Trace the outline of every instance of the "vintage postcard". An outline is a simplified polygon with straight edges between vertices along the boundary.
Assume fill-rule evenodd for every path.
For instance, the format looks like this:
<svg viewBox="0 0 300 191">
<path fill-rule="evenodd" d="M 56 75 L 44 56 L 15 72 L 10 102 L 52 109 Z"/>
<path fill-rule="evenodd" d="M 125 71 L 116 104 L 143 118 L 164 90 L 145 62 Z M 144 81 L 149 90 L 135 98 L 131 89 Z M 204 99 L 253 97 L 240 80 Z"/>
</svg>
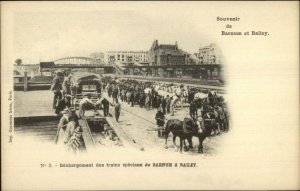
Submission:
<svg viewBox="0 0 300 191">
<path fill-rule="evenodd" d="M 154 1 L 56 2 L 1 2 L 1 185 L 3 190 L 187 190 L 234 189 L 300 189 L 299 149 L 299 2 L 262 1 L 244 2 L 222 1 L 208 2 Z"/>
</svg>

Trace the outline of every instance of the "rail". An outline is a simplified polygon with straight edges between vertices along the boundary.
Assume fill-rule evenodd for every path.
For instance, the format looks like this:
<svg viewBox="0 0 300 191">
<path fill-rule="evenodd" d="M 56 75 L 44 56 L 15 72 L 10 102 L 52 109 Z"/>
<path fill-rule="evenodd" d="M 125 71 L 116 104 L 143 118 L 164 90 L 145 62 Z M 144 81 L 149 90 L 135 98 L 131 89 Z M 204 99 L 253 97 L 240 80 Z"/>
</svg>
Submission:
<svg viewBox="0 0 300 191">
<path fill-rule="evenodd" d="M 87 150 L 94 149 L 95 147 L 95 142 L 92 136 L 91 131 L 87 122 L 86 119 L 80 119 L 79 122 L 80 127 L 81 125 L 82 131 L 82 135 L 85 145 L 85 146 Z"/>
<path fill-rule="evenodd" d="M 106 117 L 106 120 L 107 122 L 114 131 L 118 137 L 119 137 L 122 142 L 124 146 L 128 145 L 138 149 L 139 150 L 143 151 L 144 149 L 144 147 L 140 144 L 137 142 L 132 138 L 124 131 L 122 129 L 120 126 L 113 118 L 115 118 L 114 113 L 112 110 L 111 106 L 110 109 L 110 115 L 111 113 L 113 117 Z"/>
</svg>

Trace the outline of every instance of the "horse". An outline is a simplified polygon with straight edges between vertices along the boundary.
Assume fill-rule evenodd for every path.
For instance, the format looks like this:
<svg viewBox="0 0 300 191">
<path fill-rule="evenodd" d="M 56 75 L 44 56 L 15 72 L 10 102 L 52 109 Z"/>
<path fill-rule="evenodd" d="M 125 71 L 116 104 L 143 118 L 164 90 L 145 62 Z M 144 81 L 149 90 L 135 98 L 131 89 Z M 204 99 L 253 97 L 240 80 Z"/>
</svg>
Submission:
<svg viewBox="0 0 300 191">
<path fill-rule="evenodd" d="M 216 124 L 214 119 L 204 119 L 204 121 L 201 117 L 200 120 L 194 121 L 193 121 L 196 125 L 197 123 L 197 131 L 193 131 L 191 132 L 191 136 L 187 137 L 189 144 L 189 148 L 193 148 L 192 143 L 192 137 L 197 137 L 199 142 L 198 149 L 198 153 L 203 153 L 203 142 L 206 138 L 210 136 L 213 129 L 215 128 Z"/>
<path fill-rule="evenodd" d="M 196 124 L 192 122 L 193 120 L 188 118 L 184 118 L 184 121 L 181 121 L 177 119 L 171 119 L 167 121 L 164 134 L 165 136 L 165 148 L 168 148 L 167 144 L 167 140 L 170 133 L 171 131 L 173 135 L 173 146 L 176 147 L 176 143 L 175 143 L 177 135 L 180 139 L 180 152 L 182 152 L 183 144 L 185 144 L 185 139 L 187 139 L 189 143 L 189 149 L 193 148 L 192 145 L 192 136 L 195 134 L 197 134 L 198 129 Z"/>
<path fill-rule="evenodd" d="M 188 118 L 184 118 L 184 122 L 177 119 L 171 119 L 166 123 L 165 134 L 164 132 L 166 142 L 165 143 L 165 148 L 169 148 L 167 146 L 167 139 L 170 132 L 172 132 L 173 136 L 173 145 L 176 146 L 175 141 L 177 136 L 180 137 L 180 152 L 182 152 L 182 147 L 184 143 L 185 146 L 185 139 L 187 139 L 189 144 L 188 150 L 189 149 L 193 149 L 192 137 L 197 137 L 199 142 L 198 149 L 198 153 L 203 153 L 203 142 L 206 138 L 207 137 L 211 135 L 211 132 L 215 125 L 214 121 L 209 119 L 203 120 L 196 121 L 192 119 Z"/>
</svg>

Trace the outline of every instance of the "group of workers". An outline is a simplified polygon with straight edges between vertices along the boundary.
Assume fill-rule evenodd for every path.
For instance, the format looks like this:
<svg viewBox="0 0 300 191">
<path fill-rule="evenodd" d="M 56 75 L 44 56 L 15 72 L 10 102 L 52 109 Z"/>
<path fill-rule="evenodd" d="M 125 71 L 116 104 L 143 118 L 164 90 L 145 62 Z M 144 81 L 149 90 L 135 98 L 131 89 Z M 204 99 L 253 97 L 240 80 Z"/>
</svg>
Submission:
<svg viewBox="0 0 300 191">
<path fill-rule="evenodd" d="M 114 107 L 115 113 L 115 118 L 118 123 L 119 121 L 119 119 L 121 110 L 121 106 L 118 100 L 119 99 L 115 99 L 114 103 L 110 103 L 102 94 L 98 95 L 97 100 L 95 103 L 92 101 L 91 100 L 91 95 L 89 94 L 80 100 L 79 105 L 79 115 L 80 117 L 84 117 L 86 109 L 87 110 L 94 110 L 96 115 L 98 109 L 102 109 L 103 111 L 103 116 L 106 117 L 110 115 L 109 113 L 109 109 L 110 105 Z"/>
<path fill-rule="evenodd" d="M 56 144 L 66 146 L 67 150 L 70 150 L 76 153 L 77 152 L 83 150 L 84 150 L 85 147 L 82 136 L 82 130 L 79 124 L 79 119 L 76 113 L 74 108 L 66 108 L 61 112 L 62 116 L 59 122 L 57 131 L 56 140 L 55 139 Z"/>
<path fill-rule="evenodd" d="M 172 107 L 176 102 L 179 97 L 184 97 L 185 89 L 175 86 L 167 86 L 170 88 L 169 91 L 164 91 L 163 87 L 166 86 L 160 86 L 161 84 L 150 82 L 142 82 L 134 80 L 126 79 L 128 80 L 122 79 L 124 80 L 112 81 L 111 83 L 107 83 L 107 85 L 105 88 L 108 94 L 108 96 L 113 98 L 113 101 L 120 98 L 122 102 L 126 102 L 133 107 L 137 105 L 146 109 L 146 110 L 155 109 L 161 108 L 161 109 L 164 114 L 172 112 Z M 176 89 L 173 88 L 176 87 Z"/>
<path fill-rule="evenodd" d="M 54 108 L 57 115 L 62 115 L 59 122 L 58 127 L 56 141 L 57 144 L 67 146 L 67 149 L 76 152 L 84 148 L 84 146 L 81 134 L 82 134 L 82 129 L 79 124 L 79 119 L 85 117 L 85 110 L 94 110 L 94 115 L 98 114 L 98 110 L 103 110 L 103 116 L 109 116 L 109 109 L 110 105 L 114 106 L 116 120 L 118 123 L 120 115 L 121 107 L 117 99 L 113 101 L 116 101 L 112 104 L 101 94 L 96 94 L 98 99 L 94 103 L 91 98 L 93 94 L 88 94 L 84 95 L 82 99 L 80 99 L 78 103 L 79 107 L 79 115 L 77 115 L 76 110 L 76 106 L 72 100 L 77 96 L 72 93 L 72 76 L 70 75 L 63 78 L 56 76 L 53 80 L 53 82 L 50 90 L 54 92 L 53 105 L 53 110 Z"/>
</svg>

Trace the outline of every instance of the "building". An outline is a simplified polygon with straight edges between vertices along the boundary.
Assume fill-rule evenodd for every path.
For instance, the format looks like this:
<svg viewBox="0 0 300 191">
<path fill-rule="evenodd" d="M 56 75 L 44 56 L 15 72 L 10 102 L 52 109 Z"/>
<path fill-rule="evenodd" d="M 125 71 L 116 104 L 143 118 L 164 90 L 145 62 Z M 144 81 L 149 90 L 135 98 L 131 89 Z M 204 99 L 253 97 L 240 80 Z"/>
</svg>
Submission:
<svg viewBox="0 0 300 191">
<path fill-rule="evenodd" d="M 219 79 L 222 70 L 222 66 L 220 60 L 219 51 L 214 44 L 207 47 L 203 47 L 200 49 L 200 53 L 193 54 L 189 54 L 189 53 L 180 49 L 177 42 L 174 44 L 159 44 L 157 39 L 152 44 L 151 48 L 148 52 L 149 60 L 149 64 L 136 64 L 136 63 L 123 66 L 125 69 L 124 74 L 134 75 L 153 76 L 165 78 L 168 77 L 172 78 L 176 77 L 183 78 L 213 79 Z M 205 59 L 206 64 L 203 63 L 203 59 Z M 199 57 L 202 59 L 200 61 Z"/>
<path fill-rule="evenodd" d="M 113 62 L 119 62 L 124 64 L 127 63 L 146 63 L 149 61 L 148 52 L 146 51 L 108 51 L 105 57 L 105 61 L 109 64 Z"/>
<path fill-rule="evenodd" d="M 95 63 L 98 63 L 105 62 L 104 57 L 105 59 L 104 53 L 102 52 L 94 52 L 90 54 L 90 58 L 94 59 L 95 61 L 96 59 Z"/>
<path fill-rule="evenodd" d="M 198 58 L 200 60 L 200 64 L 221 64 L 222 62 L 222 58 L 220 49 L 213 43 L 212 43 L 208 46 L 204 46 L 199 48 L 199 53 L 195 53 L 195 54 Z"/>
<path fill-rule="evenodd" d="M 38 64 L 22 64 L 18 65 L 16 64 L 15 63 L 14 68 L 13 74 L 16 76 L 24 76 L 24 73 L 27 72 L 27 76 L 31 77 L 32 79 L 35 75 L 36 76 L 40 75 L 40 65 Z"/>
<path fill-rule="evenodd" d="M 151 48 L 149 52 L 149 59 L 150 65 L 155 65 L 159 66 L 168 65 L 184 65 L 188 64 L 188 62 L 189 54 L 186 52 L 178 48 L 178 45 L 176 41 L 175 44 L 176 45 L 166 44 L 158 44 L 158 40 L 155 40 L 153 43 Z"/>
</svg>

